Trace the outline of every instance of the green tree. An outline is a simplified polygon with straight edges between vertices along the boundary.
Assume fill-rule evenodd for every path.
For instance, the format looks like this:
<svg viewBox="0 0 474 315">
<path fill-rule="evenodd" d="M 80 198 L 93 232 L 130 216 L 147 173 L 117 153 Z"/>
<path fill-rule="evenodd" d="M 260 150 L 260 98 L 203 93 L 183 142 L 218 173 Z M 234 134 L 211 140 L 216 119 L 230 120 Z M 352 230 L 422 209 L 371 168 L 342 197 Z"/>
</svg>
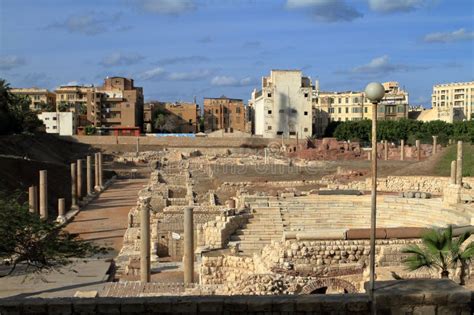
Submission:
<svg viewBox="0 0 474 315">
<path fill-rule="evenodd" d="M 460 264 L 462 271 L 460 277 L 460 283 L 464 285 L 465 281 L 464 267 L 465 269 L 467 262 L 471 260 L 474 254 L 474 243 L 463 244 L 471 236 L 471 232 L 466 232 L 457 238 L 453 238 L 452 231 L 452 225 L 445 229 L 431 229 L 422 236 L 422 245 L 413 244 L 408 246 L 402 250 L 403 253 L 410 254 L 407 258 L 403 260 L 408 269 L 412 271 L 425 268 L 430 269 L 438 269 L 442 278 L 448 278 L 450 269 L 455 268 Z"/>
<path fill-rule="evenodd" d="M 6 276 L 12 273 L 18 264 L 24 264 L 28 267 L 32 267 L 35 271 L 54 268 L 68 264 L 73 257 L 85 257 L 100 252 L 105 252 L 105 249 L 79 239 L 77 235 L 66 232 L 55 222 L 48 222 L 40 219 L 38 215 L 30 213 L 26 203 L 20 204 L 18 201 L 19 193 L 6 195 L 3 191 L 0 195 L 0 240 L 0 257 L 11 261 L 10 268 L 5 274 L 0 275 L 0 277 Z"/>
</svg>

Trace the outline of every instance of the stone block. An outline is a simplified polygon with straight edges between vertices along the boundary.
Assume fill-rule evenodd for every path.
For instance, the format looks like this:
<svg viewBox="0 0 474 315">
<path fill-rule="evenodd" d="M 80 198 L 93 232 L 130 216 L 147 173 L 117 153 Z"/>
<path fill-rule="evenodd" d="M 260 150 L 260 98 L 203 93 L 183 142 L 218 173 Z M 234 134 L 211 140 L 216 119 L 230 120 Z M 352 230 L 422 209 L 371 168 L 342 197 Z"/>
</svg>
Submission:
<svg viewBox="0 0 474 315">
<path fill-rule="evenodd" d="M 146 308 L 145 306 L 145 302 L 143 299 L 139 298 L 122 298 L 120 299 L 121 307 L 121 312 L 126 314 L 141 313 L 139 314 L 145 313 Z"/>
<path fill-rule="evenodd" d="M 119 314 L 121 313 L 120 308 L 120 299 L 112 299 L 107 298 L 103 299 L 98 299 L 97 302 L 97 313 L 102 314 Z"/>
<path fill-rule="evenodd" d="M 296 311 L 296 306 L 295 297 L 291 297 L 279 296 L 279 297 L 274 299 L 272 303 L 272 312 L 280 314 L 287 312 L 292 313 Z"/>
<path fill-rule="evenodd" d="M 48 300 L 46 299 L 31 299 L 33 300 L 28 300 L 28 303 L 24 303 L 23 307 L 22 308 L 22 314 L 47 314 L 47 304 Z"/>
<path fill-rule="evenodd" d="M 188 314 L 196 314 L 197 312 L 197 302 L 195 298 L 189 297 L 180 297 L 175 299 L 171 306 L 171 310 L 173 313 Z"/>
<path fill-rule="evenodd" d="M 231 297 L 226 297 L 224 300 L 224 313 L 229 314 L 234 314 L 239 312 L 243 314 L 248 313 L 248 306 L 246 298 L 238 297 L 240 296 L 229 296 Z"/>
<path fill-rule="evenodd" d="M 95 299 L 75 299 L 73 304 L 72 305 L 74 314 L 96 314 L 97 312 L 97 303 Z"/>
<path fill-rule="evenodd" d="M 322 304 L 321 300 L 319 296 L 309 296 L 311 295 L 306 296 L 302 295 L 303 296 L 298 296 L 295 302 L 296 302 L 296 311 L 298 312 L 302 312 L 318 314 L 321 313 L 321 304 Z"/>
</svg>

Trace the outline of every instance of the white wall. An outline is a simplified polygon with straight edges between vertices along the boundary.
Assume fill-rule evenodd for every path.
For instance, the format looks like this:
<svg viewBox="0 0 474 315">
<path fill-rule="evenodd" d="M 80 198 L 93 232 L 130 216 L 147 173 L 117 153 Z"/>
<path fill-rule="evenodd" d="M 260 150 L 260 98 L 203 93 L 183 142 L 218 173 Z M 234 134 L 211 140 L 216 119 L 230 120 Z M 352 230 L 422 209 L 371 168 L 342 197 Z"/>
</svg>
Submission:
<svg viewBox="0 0 474 315">
<path fill-rule="evenodd" d="M 43 122 L 46 127 L 46 132 L 49 133 L 63 135 L 72 135 L 76 134 L 76 128 L 77 126 L 75 113 L 71 112 L 43 112 L 38 114 L 38 118 L 43 121 Z"/>
</svg>

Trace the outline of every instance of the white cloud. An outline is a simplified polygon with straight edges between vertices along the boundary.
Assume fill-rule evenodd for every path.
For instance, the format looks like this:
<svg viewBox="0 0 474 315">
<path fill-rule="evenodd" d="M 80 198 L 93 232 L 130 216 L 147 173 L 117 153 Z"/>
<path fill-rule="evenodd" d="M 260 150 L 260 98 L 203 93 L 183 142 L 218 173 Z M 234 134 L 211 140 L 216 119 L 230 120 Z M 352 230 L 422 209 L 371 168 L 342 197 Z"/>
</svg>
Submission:
<svg viewBox="0 0 474 315">
<path fill-rule="evenodd" d="M 298 9 L 308 9 L 312 17 L 317 21 L 326 22 L 351 21 L 355 19 L 364 16 L 352 6 L 348 5 L 345 0 L 287 0 L 286 4 L 286 8 L 291 10 Z"/>
<path fill-rule="evenodd" d="M 10 70 L 12 69 L 26 64 L 25 58 L 24 60 L 23 58 L 13 55 L 9 55 L 11 56 L 6 56 L 0 57 L 0 69 L 3 70 Z"/>
<path fill-rule="evenodd" d="M 182 57 L 175 57 L 165 58 L 158 60 L 157 64 L 162 65 L 178 64 L 187 63 L 198 63 L 205 62 L 209 61 L 209 58 L 202 56 L 184 56 Z"/>
<path fill-rule="evenodd" d="M 192 0 L 132 0 L 128 3 L 138 6 L 140 10 L 151 13 L 165 15 L 178 15 L 186 12 L 196 10 L 196 3 Z"/>
<path fill-rule="evenodd" d="M 417 66 L 391 63 L 388 55 L 382 55 L 384 56 L 377 57 L 373 59 L 367 64 L 355 67 L 348 72 L 354 74 L 365 74 L 372 75 L 385 74 L 397 72 L 403 72 L 419 70 L 427 69 L 429 67 L 423 66 Z M 342 73 L 347 73 L 347 71 Z"/>
<path fill-rule="evenodd" d="M 473 40 L 474 38 L 474 31 L 467 31 L 463 28 L 450 32 L 443 32 L 431 33 L 426 35 L 423 40 L 428 43 L 444 43 L 460 41 L 466 41 Z"/>
<path fill-rule="evenodd" d="M 156 80 L 161 79 L 166 75 L 166 71 L 162 68 L 160 67 L 156 67 L 156 68 L 148 70 L 138 75 L 138 78 L 142 80 Z"/>
<path fill-rule="evenodd" d="M 195 81 L 201 79 L 203 79 L 209 76 L 211 72 L 208 70 L 194 70 L 196 71 L 184 72 L 173 72 L 168 74 L 167 78 L 172 81 Z"/>
<path fill-rule="evenodd" d="M 370 9 L 376 12 L 383 13 L 388 13 L 407 12 L 415 10 L 427 4 L 428 0 L 369 0 L 369 5 Z"/>
<path fill-rule="evenodd" d="M 55 28 L 67 31 L 71 33 L 78 33 L 91 36 L 103 33 L 112 29 L 112 26 L 116 26 L 115 24 L 119 21 L 121 17 L 121 13 L 117 13 L 112 15 L 102 12 L 93 12 L 89 12 L 80 14 L 72 15 L 65 19 L 64 21 L 51 24 L 46 28 Z"/>
<path fill-rule="evenodd" d="M 103 58 L 100 64 L 106 67 L 119 66 L 127 66 L 138 63 L 139 62 L 144 59 L 144 57 L 138 54 L 134 53 L 129 53 L 125 54 L 123 53 L 115 52 Z"/>
<path fill-rule="evenodd" d="M 247 86 L 253 84 L 253 80 L 249 77 L 246 77 L 240 80 L 234 77 L 230 76 L 215 76 L 211 81 L 211 85 L 216 86 Z"/>
</svg>

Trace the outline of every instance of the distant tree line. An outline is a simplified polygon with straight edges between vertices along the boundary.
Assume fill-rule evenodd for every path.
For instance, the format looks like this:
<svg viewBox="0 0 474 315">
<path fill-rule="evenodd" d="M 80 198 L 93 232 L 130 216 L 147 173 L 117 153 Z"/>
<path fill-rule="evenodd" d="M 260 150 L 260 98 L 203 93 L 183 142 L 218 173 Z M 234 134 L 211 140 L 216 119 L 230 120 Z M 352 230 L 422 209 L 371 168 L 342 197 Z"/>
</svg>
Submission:
<svg viewBox="0 0 474 315">
<path fill-rule="evenodd" d="M 451 139 L 457 140 L 461 140 L 474 143 L 474 121 L 468 121 L 449 123 L 439 120 L 427 122 L 405 119 L 399 120 L 385 120 L 377 122 L 377 137 L 378 141 L 385 140 L 398 143 L 401 139 L 405 140 L 407 144 L 414 144 L 415 140 L 419 140 L 423 143 L 432 143 L 432 136 L 438 136 L 438 143 L 445 144 Z M 331 122 L 325 130 L 325 137 L 335 137 L 339 140 L 347 140 L 365 142 L 369 142 L 371 138 L 371 120 L 361 120 L 359 121 Z"/>
<path fill-rule="evenodd" d="M 36 113 L 32 112 L 29 107 L 30 106 L 30 102 L 28 98 L 12 94 L 9 84 L 4 79 L 0 79 L 0 135 L 28 132 L 34 132 L 43 125 L 42 121 L 38 119 Z"/>
</svg>

